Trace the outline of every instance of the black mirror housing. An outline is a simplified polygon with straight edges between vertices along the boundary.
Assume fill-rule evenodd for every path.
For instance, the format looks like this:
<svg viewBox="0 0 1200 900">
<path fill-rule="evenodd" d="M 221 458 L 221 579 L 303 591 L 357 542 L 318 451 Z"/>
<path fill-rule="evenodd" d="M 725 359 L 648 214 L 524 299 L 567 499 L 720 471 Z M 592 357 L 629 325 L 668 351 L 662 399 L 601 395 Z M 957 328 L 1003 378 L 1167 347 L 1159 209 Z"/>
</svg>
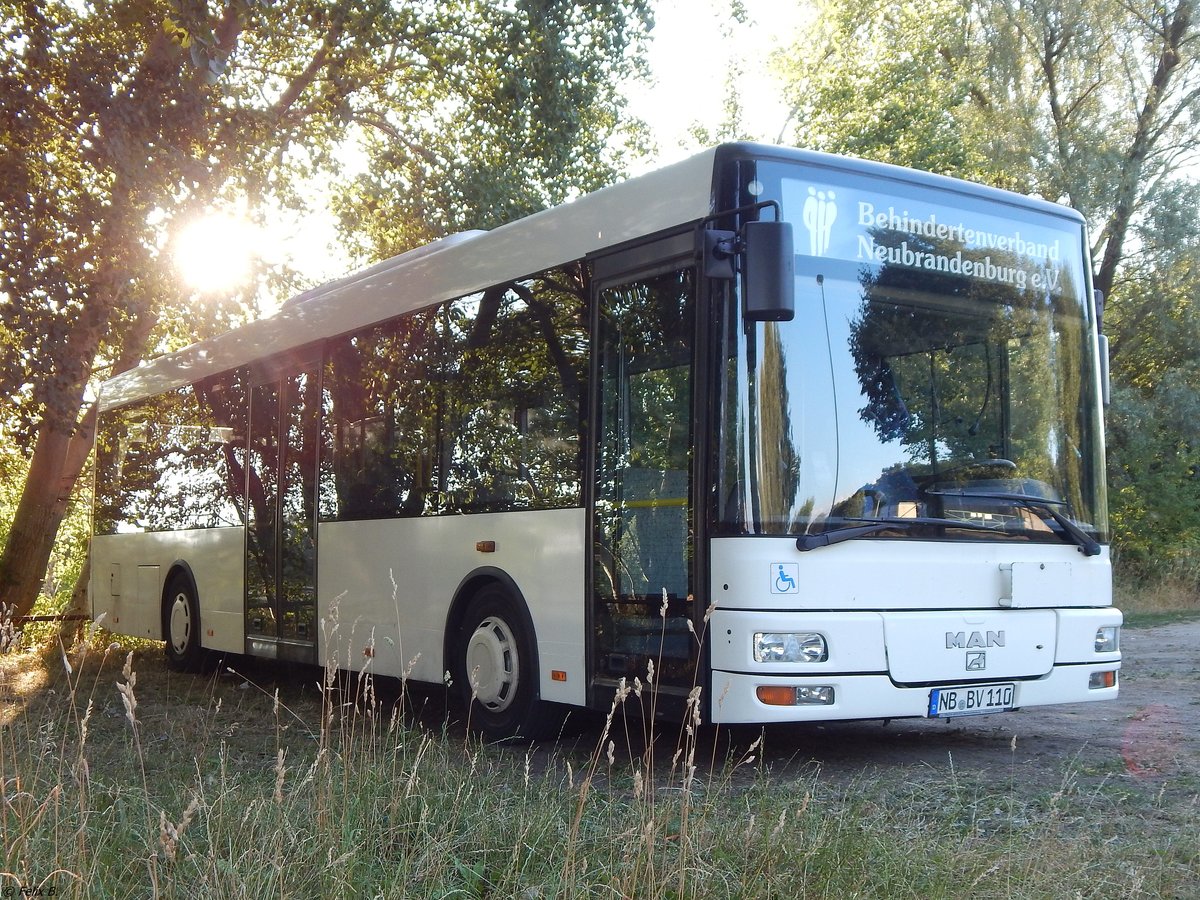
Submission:
<svg viewBox="0 0 1200 900">
<path fill-rule="evenodd" d="M 744 223 L 741 236 L 744 249 L 744 262 L 741 268 L 743 275 L 744 319 L 748 322 L 771 321 L 791 321 L 794 317 L 794 247 L 791 223 L 780 221 L 753 221 Z"/>
</svg>

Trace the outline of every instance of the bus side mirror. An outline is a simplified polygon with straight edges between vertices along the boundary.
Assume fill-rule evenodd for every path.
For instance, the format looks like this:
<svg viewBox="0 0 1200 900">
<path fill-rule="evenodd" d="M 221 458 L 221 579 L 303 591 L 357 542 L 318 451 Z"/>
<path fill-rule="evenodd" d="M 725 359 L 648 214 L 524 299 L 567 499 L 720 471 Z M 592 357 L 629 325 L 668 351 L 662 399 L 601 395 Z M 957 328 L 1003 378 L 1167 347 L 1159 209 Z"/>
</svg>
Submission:
<svg viewBox="0 0 1200 900">
<path fill-rule="evenodd" d="M 744 317 L 747 322 L 770 321 L 791 321 L 794 317 L 794 248 L 791 223 L 779 221 L 754 221 L 745 223 L 742 230 L 742 241 L 744 248 L 743 281 Z"/>
<path fill-rule="evenodd" d="M 1104 406 L 1110 405 L 1111 399 L 1110 355 L 1109 339 L 1103 332 L 1103 317 L 1105 302 L 1104 293 L 1096 288 L 1093 292 L 1094 310 L 1097 328 L 1102 401 Z"/>
<path fill-rule="evenodd" d="M 1099 359 L 1101 382 L 1102 404 L 1107 407 L 1111 402 L 1110 354 L 1109 347 L 1109 339 L 1107 335 L 1102 334 L 1098 336 L 1099 342 Z"/>
<path fill-rule="evenodd" d="M 744 224 L 740 232 L 707 229 L 702 232 L 703 273 L 706 277 L 730 280 L 736 278 L 738 271 L 743 275 L 744 317 L 747 322 L 768 321 L 791 321 L 794 316 L 794 249 L 791 223 L 778 221 L 752 221 Z"/>
</svg>

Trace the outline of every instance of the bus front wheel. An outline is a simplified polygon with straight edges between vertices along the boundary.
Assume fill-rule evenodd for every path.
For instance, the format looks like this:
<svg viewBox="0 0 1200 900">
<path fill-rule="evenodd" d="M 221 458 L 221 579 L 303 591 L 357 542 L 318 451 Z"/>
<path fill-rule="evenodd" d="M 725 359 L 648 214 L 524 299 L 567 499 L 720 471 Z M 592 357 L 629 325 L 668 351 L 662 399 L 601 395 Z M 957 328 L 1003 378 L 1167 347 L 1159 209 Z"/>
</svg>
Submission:
<svg viewBox="0 0 1200 900">
<path fill-rule="evenodd" d="M 502 587 L 495 585 L 484 588 L 469 602 L 456 643 L 454 675 L 467 716 L 468 727 L 493 740 L 516 737 L 535 739 L 546 737 L 551 720 L 549 705 L 540 700 L 532 630 L 516 604 Z"/>
<path fill-rule="evenodd" d="M 165 655 L 168 666 L 178 671 L 195 671 L 200 668 L 203 652 L 200 641 L 200 620 L 198 599 L 190 581 L 183 573 L 176 573 L 171 579 L 164 597 L 162 615 L 163 637 L 165 641 Z"/>
</svg>

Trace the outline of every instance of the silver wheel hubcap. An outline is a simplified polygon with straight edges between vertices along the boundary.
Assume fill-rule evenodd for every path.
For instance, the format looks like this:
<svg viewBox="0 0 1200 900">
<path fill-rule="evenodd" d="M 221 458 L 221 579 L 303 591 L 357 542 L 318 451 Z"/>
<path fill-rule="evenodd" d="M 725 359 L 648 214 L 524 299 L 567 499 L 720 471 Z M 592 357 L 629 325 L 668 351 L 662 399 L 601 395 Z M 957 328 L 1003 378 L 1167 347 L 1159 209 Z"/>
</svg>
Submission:
<svg viewBox="0 0 1200 900">
<path fill-rule="evenodd" d="M 181 655 L 187 650 L 192 632 L 191 608 L 186 594 L 180 593 L 175 596 L 171 605 L 169 620 L 169 639 L 174 650 Z"/>
<path fill-rule="evenodd" d="M 519 661 L 514 635 L 505 621 L 492 615 L 480 623 L 468 641 L 466 655 L 466 666 L 468 681 L 476 698 L 484 707 L 494 712 L 504 711 L 513 701 L 519 681 Z"/>
</svg>

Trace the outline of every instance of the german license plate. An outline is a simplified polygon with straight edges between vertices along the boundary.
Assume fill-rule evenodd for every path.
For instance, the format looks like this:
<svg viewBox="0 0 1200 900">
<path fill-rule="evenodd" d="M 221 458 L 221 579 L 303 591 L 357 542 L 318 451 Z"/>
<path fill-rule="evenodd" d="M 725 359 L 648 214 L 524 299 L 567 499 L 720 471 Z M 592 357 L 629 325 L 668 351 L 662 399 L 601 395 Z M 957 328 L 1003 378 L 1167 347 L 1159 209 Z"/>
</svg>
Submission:
<svg viewBox="0 0 1200 900">
<path fill-rule="evenodd" d="M 929 717 L 949 717 L 984 714 L 1012 709 L 1014 704 L 1015 686 L 1011 684 L 974 685 L 961 687 L 933 689 L 930 694 L 928 713 Z"/>
</svg>

